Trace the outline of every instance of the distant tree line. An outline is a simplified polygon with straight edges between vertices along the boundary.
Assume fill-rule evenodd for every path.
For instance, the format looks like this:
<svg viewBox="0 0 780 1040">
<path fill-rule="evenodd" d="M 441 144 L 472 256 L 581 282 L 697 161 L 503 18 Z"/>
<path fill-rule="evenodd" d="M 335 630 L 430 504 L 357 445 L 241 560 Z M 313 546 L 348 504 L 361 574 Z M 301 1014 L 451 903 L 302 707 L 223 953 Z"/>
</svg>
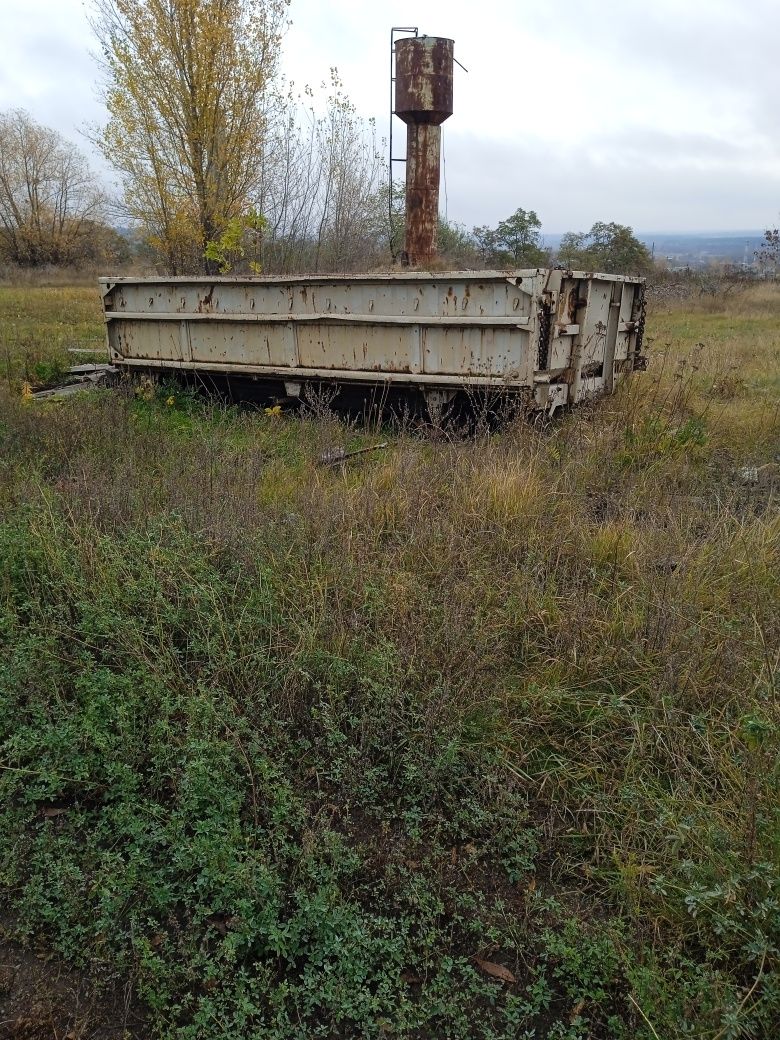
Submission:
<svg viewBox="0 0 780 1040">
<path fill-rule="evenodd" d="M 142 233 L 134 238 L 109 226 L 107 192 L 81 152 L 52 129 L 39 125 L 23 110 L 0 113 L 0 262 L 30 268 L 53 266 L 116 267 L 134 260 L 173 272 L 350 270 L 390 263 L 386 170 L 377 147 L 373 124 L 361 120 L 343 91 L 334 70 L 325 112 L 322 116 L 288 98 L 268 126 L 256 207 L 245 203 L 205 230 L 169 207 L 145 209 L 141 197 L 125 209 Z M 441 219 L 439 227 L 439 253 L 444 266 L 514 268 L 554 264 L 604 272 L 645 273 L 653 266 L 649 252 L 627 226 L 597 223 L 589 232 L 565 234 L 557 254 L 542 245 L 541 222 L 534 211 L 520 208 L 493 227 L 481 226 L 471 229 Z"/>
</svg>

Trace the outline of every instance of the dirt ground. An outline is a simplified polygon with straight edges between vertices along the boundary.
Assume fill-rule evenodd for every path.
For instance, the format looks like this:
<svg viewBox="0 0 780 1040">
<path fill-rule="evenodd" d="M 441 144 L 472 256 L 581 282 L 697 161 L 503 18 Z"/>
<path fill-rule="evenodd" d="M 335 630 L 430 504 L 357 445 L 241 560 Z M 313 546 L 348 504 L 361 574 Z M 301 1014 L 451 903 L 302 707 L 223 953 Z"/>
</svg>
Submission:
<svg viewBox="0 0 780 1040">
<path fill-rule="evenodd" d="M 0 1040 L 131 1040 L 142 1040 L 148 1035 L 132 991 L 120 985 L 99 986 L 89 975 L 68 969 L 56 960 L 41 952 L 26 948 L 4 936 L 0 925 Z"/>
</svg>

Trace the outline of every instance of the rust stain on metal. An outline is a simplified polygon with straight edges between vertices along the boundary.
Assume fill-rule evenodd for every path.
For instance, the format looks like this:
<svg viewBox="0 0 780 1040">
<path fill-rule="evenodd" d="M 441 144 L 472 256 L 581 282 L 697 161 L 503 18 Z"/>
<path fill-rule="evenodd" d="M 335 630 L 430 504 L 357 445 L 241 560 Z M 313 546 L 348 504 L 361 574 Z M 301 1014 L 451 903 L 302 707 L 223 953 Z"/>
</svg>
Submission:
<svg viewBox="0 0 780 1040">
<path fill-rule="evenodd" d="M 215 289 L 215 285 L 212 284 L 207 292 L 199 302 L 197 310 L 201 313 L 207 312 L 212 309 L 213 300 L 213 296 Z"/>
<path fill-rule="evenodd" d="M 579 303 L 579 296 L 578 287 L 575 286 L 568 292 L 567 320 L 561 323 L 564 324 L 572 324 L 576 323 L 576 314 Z"/>
<path fill-rule="evenodd" d="M 454 43 L 451 39 L 423 36 L 405 38 L 396 42 L 396 78 L 395 111 L 404 122 L 440 124 L 453 113 L 453 77 Z"/>
<path fill-rule="evenodd" d="M 405 248 L 410 265 L 426 267 L 434 260 L 437 252 L 437 235 L 440 168 L 440 147 L 441 133 L 439 125 L 422 124 L 409 124 L 407 138 L 406 227 Z"/>
</svg>

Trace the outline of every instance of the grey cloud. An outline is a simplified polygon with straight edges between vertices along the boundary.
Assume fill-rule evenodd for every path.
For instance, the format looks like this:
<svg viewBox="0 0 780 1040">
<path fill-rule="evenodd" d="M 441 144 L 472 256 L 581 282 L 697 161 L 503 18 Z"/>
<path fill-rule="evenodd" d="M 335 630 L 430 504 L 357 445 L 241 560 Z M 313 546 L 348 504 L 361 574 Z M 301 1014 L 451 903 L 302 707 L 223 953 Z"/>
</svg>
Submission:
<svg viewBox="0 0 780 1040">
<path fill-rule="evenodd" d="M 757 145 L 746 140 L 740 141 L 697 132 L 683 133 L 667 133 L 656 128 L 639 128 L 598 135 L 589 142 L 588 150 L 591 155 L 602 151 L 608 153 L 612 161 L 633 165 L 640 161 L 649 166 L 662 168 L 686 165 L 693 167 L 726 167 L 754 165 L 760 160 L 771 160 L 780 161 L 780 148 L 770 146 L 770 142 L 764 140 Z"/>
<path fill-rule="evenodd" d="M 474 116 L 452 120 L 444 129 L 449 215 L 469 225 L 496 222 L 521 205 L 538 211 L 549 231 L 587 228 L 595 219 L 618 220 L 638 228 L 706 229 L 764 226 L 780 209 L 780 74 L 774 52 L 780 26 L 780 0 L 621 0 L 574 0 L 558 5 L 496 0 L 475 18 L 461 0 L 431 0 L 411 17 L 432 32 L 451 32 L 471 74 L 459 73 L 456 116 L 467 111 L 466 90 L 481 99 L 499 49 L 503 64 L 497 81 L 508 86 L 487 96 L 496 140 Z M 41 0 L 11 0 L 11 16 L 4 27 L 17 46 L 0 62 L 0 109 L 19 105 L 90 151 L 78 129 L 105 117 L 93 88 L 96 69 L 87 52 L 93 45 L 80 0 L 59 0 L 49 22 L 40 18 Z M 299 73 L 311 76 L 314 63 L 346 65 L 352 72 L 346 86 L 361 112 L 379 117 L 380 134 L 386 131 L 387 26 L 408 20 L 411 13 L 383 0 L 369 11 L 355 0 L 336 0 L 326 13 L 319 0 L 292 0 L 299 51 L 307 57 Z M 548 127 L 566 115 L 551 103 L 543 81 L 524 75 L 524 56 L 541 41 L 552 41 L 557 58 L 548 72 L 573 106 L 596 105 L 600 131 L 579 144 L 542 142 L 534 136 L 534 121 L 544 119 Z M 670 89 L 686 112 L 697 113 L 684 132 L 669 132 L 666 111 Z M 599 74 L 599 93 L 580 79 L 583 57 Z M 294 63 L 296 47 L 291 37 L 287 55 Z"/>
<path fill-rule="evenodd" d="M 510 214 L 519 206 L 536 210 L 548 232 L 588 229 L 595 220 L 614 220 L 641 229 L 666 229 L 761 228 L 773 219 L 780 205 L 780 168 L 775 175 L 745 167 L 738 175 L 727 165 L 704 171 L 689 162 L 668 169 L 638 160 L 634 163 L 597 162 L 587 153 L 561 155 L 548 148 L 492 142 L 454 135 L 447 139 L 448 216 L 467 225 L 494 223 Z"/>
<path fill-rule="evenodd" d="M 89 48 L 92 44 L 82 11 L 76 8 L 69 33 L 62 32 L 60 24 L 34 25 L 17 15 L 17 28 L 11 27 L 10 35 L 23 43 L 23 52 L 2 63 L 0 70 L 0 109 L 19 107 L 27 109 L 35 119 L 58 130 L 84 150 L 89 150 L 79 132 L 85 123 L 103 118 L 103 110 L 96 97 L 93 77 L 95 68 L 90 59 Z"/>
<path fill-rule="evenodd" d="M 780 127 L 780 111 L 775 103 L 780 83 L 777 43 L 780 27 L 780 5 L 777 0 L 681 0 L 656 3 L 628 3 L 623 0 L 583 0 L 566 8 L 566 16 L 551 22 L 548 10 L 532 4 L 522 17 L 529 30 L 542 36 L 553 31 L 564 58 L 567 53 L 591 54 L 593 66 L 609 63 L 615 69 L 615 88 L 628 100 L 642 74 L 679 89 L 681 98 L 690 91 L 701 95 L 711 91 L 713 105 L 725 97 L 741 106 L 749 126 L 759 134 L 774 134 Z"/>
</svg>

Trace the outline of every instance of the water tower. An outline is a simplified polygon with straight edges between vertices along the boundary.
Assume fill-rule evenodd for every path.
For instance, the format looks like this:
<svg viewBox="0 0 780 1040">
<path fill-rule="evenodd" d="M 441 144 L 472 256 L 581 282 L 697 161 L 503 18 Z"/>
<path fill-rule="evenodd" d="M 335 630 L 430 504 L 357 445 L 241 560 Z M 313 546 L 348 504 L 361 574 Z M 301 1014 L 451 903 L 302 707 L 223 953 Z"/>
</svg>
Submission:
<svg viewBox="0 0 780 1040">
<path fill-rule="evenodd" d="M 450 39 L 426 36 L 414 36 L 395 41 L 395 113 L 407 124 L 405 252 L 407 264 L 416 267 L 428 267 L 436 257 L 441 153 L 441 124 L 453 113 L 453 86 L 454 42 Z"/>
</svg>

